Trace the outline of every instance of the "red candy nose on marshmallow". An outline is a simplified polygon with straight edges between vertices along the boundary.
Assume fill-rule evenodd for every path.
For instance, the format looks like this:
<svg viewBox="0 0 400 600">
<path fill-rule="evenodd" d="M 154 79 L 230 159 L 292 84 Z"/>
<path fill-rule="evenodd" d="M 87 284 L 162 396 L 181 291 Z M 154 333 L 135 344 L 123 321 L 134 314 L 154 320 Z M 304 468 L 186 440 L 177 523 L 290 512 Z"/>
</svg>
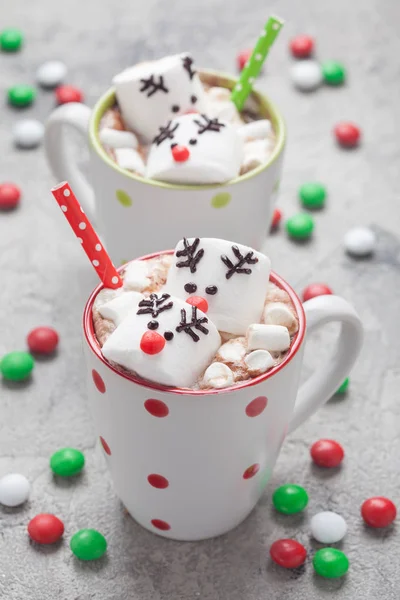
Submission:
<svg viewBox="0 0 400 600">
<path fill-rule="evenodd" d="M 190 156 L 190 153 L 187 147 L 178 145 L 171 147 L 171 150 L 172 154 L 175 161 L 176 162 L 184 162 L 188 160 Z"/>
<path fill-rule="evenodd" d="M 198 296 L 194 296 L 187 298 L 186 302 L 192 305 L 193 306 L 195 306 L 200 310 L 205 313 L 207 313 L 208 309 L 208 303 L 206 299 L 202 297 Z"/>
<path fill-rule="evenodd" d="M 166 343 L 164 337 L 154 331 L 148 331 L 143 334 L 140 344 L 140 347 L 143 352 L 147 354 L 152 355 L 156 354 L 162 351 Z"/>
</svg>

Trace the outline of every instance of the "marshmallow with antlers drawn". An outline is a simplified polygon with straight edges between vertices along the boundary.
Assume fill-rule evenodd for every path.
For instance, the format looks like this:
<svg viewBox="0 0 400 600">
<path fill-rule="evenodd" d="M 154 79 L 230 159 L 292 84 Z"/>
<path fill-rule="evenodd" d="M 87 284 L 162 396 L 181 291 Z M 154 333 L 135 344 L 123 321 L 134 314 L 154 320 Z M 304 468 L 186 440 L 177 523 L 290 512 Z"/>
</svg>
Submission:
<svg viewBox="0 0 400 600">
<path fill-rule="evenodd" d="M 105 358 L 133 371 L 139 376 L 167 386 L 182 387 L 191 387 L 211 362 L 221 343 L 220 336 L 217 329 L 208 316 L 195 306 L 189 304 L 183 300 L 166 294 L 154 294 L 139 302 L 138 309 L 130 313 L 126 317 L 109 337 L 101 349 Z"/>
<path fill-rule="evenodd" d="M 200 302 L 204 299 L 208 308 L 207 315 L 220 331 L 240 335 L 244 335 L 249 325 L 260 322 L 266 297 L 270 272 L 270 261 L 267 256 L 249 247 L 224 240 L 209 238 L 185 238 L 177 244 L 165 287 L 166 292 L 185 299 L 194 295 L 198 300 L 188 299 L 192 302 Z"/>
<path fill-rule="evenodd" d="M 243 155 L 243 140 L 237 133 L 235 128 L 227 122 L 208 117 L 204 114 L 198 115 L 190 114 L 173 119 L 161 128 L 151 147 L 147 162 L 146 177 L 170 183 L 203 184 L 212 184 L 223 183 L 238 176 Z"/>
<path fill-rule="evenodd" d="M 151 62 L 141 63 L 125 70 L 114 77 L 113 82 L 116 92 L 116 97 L 124 120 L 127 125 L 149 142 L 156 136 L 160 127 L 165 126 L 168 121 L 174 117 L 190 112 L 202 112 L 205 107 L 205 93 L 197 72 L 194 67 L 194 62 L 190 54 L 184 53 L 178 55 L 170 56 Z"/>
</svg>

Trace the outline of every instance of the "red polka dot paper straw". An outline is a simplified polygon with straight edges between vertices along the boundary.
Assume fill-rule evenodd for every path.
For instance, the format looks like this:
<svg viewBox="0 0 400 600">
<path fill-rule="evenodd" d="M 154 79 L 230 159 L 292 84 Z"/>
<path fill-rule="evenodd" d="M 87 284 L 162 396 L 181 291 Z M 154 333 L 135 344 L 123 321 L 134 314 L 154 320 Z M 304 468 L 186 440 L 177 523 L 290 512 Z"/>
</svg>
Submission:
<svg viewBox="0 0 400 600">
<path fill-rule="evenodd" d="M 100 241 L 96 233 L 67 182 L 63 182 L 51 190 L 54 197 L 55 198 L 74 232 L 82 245 L 85 252 L 95 269 L 100 279 L 106 287 L 114 289 L 121 287 L 123 282 L 111 260 Z"/>
</svg>

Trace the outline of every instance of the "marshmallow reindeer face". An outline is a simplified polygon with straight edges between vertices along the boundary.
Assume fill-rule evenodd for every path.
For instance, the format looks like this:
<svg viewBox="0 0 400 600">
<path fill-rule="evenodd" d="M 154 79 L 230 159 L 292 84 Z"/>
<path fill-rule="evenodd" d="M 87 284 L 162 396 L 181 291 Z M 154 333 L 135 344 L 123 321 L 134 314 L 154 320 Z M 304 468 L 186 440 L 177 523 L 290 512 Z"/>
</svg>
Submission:
<svg viewBox="0 0 400 600">
<path fill-rule="evenodd" d="M 205 94 L 199 77 L 194 67 L 193 60 L 188 53 L 163 58 L 157 61 L 142 63 L 127 69 L 113 78 L 113 83 L 116 89 L 116 95 L 124 120 L 129 127 L 141 135 L 149 142 L 157 135 L 159 128 L 176 116 L 184 114 L 190 111 L 201 112 L 205 105 Z"/>
<path fill-rule="evenodd" d="M 270 272 L 270 259 L 249 247 L 222 240 L 209 238 L 181 239 L 175 250 L 173 262 L 168 274 L 165 291 L 185 299 L 190 295 L 199 296 L 206 299 L 208 304 L 207 314 L 220 331 L 241 335 L 245 333 L 249 325 L 260 322 L 266 296 Z"/>
<path fill-rule="evenodd" d="M 102 348 L 102 352 L 105 358 L 133 371 L 142 377 L 165 385 L 177 387 L 191 387 L 207 367 L 216 353 L 221 343 L 220 336 L 215 326 L 202 311 L 180 299 L 164 294 L 151 294 L 148 298 L 139 302 L 137 311 L 131 312 L 121 323 L 109 337 Z"/>
<path fill-rule="evenodd" d="M 243 142 L 233 126 L 216 118 L 209 118 L 204 114 L 199 115 L 189 114 L 171 120 L 161 128 L 159 133 L 153 141 L 148 158 L 145 177 L 171 183 L 204 184 L 222 183 L 232 179 L 239 175 L 243 152 Z"/>
</svg>

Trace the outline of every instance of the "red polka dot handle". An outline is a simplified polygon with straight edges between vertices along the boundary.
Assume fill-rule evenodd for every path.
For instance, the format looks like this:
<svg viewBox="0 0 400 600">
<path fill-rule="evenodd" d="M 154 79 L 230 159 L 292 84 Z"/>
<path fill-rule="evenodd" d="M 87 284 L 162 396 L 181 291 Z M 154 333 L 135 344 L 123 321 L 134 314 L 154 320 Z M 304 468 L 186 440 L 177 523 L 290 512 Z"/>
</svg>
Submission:
<svg viewBox="0 0 400 600">
<path fill-rule="evenodd" d="M 110 258 L 106 252 L 90 222 L 84 213 L 78 201 L 67 182 L 64 182 L 52 189 L 52 193 L 59 205 L 74 232 L 81 243 L 85 252 L 90 260 L 103 284 L 109 288 L 116 289 L 122 286 L 123 282 L 118 273 Z"/>
</svg>

